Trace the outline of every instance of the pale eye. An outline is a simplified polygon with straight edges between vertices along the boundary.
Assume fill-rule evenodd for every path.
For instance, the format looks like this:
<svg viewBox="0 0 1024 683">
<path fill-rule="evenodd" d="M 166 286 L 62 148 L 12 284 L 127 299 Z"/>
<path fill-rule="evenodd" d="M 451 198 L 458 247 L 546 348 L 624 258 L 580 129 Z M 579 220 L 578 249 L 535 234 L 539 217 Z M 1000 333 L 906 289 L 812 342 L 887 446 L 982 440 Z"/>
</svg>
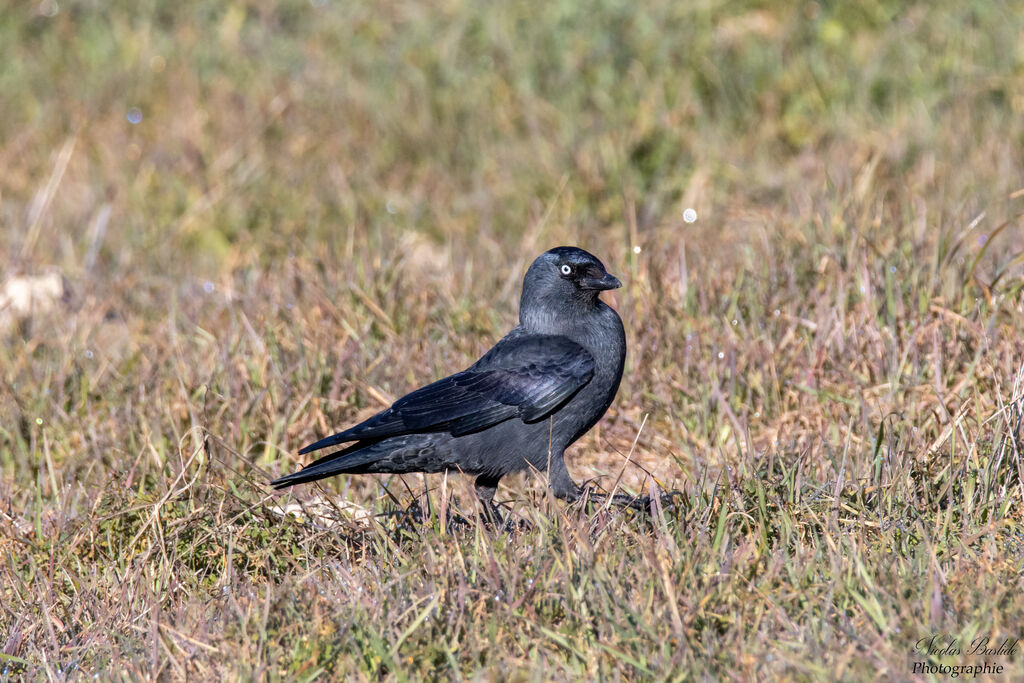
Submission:
<svg viewBox="0 0 1024 683">
<path fill-rule="evenodd" d="M 570 275 L 572 271 L 572 267 L 567 264 L 563 264 L 560 269 L 561 273 L 566 276 Z"/>
</svg>

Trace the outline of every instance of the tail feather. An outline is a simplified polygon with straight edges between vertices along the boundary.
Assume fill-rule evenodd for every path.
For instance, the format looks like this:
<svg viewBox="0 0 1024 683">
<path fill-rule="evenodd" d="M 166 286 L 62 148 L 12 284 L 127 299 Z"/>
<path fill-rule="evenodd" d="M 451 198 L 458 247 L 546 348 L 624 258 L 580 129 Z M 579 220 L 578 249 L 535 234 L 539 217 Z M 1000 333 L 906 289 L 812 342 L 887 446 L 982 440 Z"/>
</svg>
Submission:
<svg viewBox="0 0 1024 683">
<path fill-rule="evenodd" d="M 322 439 L 312 444 L 306 446 L 299 450 L 299 455 L 303 455 L 308 453 L 314 451 L 352 441 L 355 440 L 348 435 L 348 431 L 335 434 L 331 436 Z"/>
<path fill-rule="evenodd" d="M 364 467 L 387 457 L 387 451 L 380 451 L 373 448 L 381 440 L 360 441 L 346 448 L 323 457 L 311 463 L 299 471 L 279 478 L 272 481 L 271 485 L 278 489 L 286 488 L 298 484 L 311 482 L 342 473 L 359 473 L 365 471 Z"/>
</svg>

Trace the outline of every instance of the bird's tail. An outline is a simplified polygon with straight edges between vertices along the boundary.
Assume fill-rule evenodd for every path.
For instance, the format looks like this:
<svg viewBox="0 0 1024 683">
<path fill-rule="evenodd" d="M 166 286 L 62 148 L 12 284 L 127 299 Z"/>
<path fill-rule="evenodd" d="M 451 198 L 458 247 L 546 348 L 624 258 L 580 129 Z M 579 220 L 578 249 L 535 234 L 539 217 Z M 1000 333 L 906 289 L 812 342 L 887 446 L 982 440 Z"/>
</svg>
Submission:
<svg viewBox="0 0 1024 683">
<path fill-rule="evenodd" d="M 311 482 L 342 473 L 362 473 L 367 471 L 367 466 L 372 464 L 386 457 L 388 452 L 373 448 L 379 443 L 380 439 L 357 442 L 346 448 L 318 459 L 301 470 L 274 480 L 270 484 L 277 489 L 286 488 L 298 484 Z"/>
</svg>

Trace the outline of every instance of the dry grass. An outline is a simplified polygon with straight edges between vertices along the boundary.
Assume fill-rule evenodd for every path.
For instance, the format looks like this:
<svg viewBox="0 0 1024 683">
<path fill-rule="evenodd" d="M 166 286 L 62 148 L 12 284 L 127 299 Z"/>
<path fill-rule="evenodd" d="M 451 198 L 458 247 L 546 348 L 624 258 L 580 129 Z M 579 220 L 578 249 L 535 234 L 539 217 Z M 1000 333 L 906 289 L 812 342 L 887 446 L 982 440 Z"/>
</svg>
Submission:
<svg viewBox="0 0 1024 683">
<path fill-rule="evenodd" d="M 914 655 L 920 637 L 1018 639 L 1024 618 L 1024 461 L 1020 431 L 1024 402 L 1024 11 L 1010 3 L 889 3 L 709 6 L 528 3 L 285 3 L 274 9 L 249 0 L 229 4 L 65 3 L 18 4 L 0 11 L 0 247 L 8 257 L 2 280 L 59 273 L 64 293 L 53 307 L 0 320 L 0 677 L 248 678 L 699 679 L 908 679 L 914 664 L 1002 664 L 1005 679 L 1024 677 L 1021 655 Z M 567 242 L 597 253 L 627 285 L 609 298 L 626 322 L 631 350 L 621 391 L 607 418 L 571 451 L 573 475 L 642 494 L 660 486 L 683 494 L 649 519 L 628 512 L 572 509 L 547 499 L 540 474 L 509 479 L 498 494 L 530 528 L 507 536 L 480 528 L 468 484 L 459 477 L 352 477 L 272 495 L 266 481 L 299 465 L 298 446 L 373 412 L 414 385 L 468 365 L 514 322 L 521 273 L 539 251 Z"/>
</svg>

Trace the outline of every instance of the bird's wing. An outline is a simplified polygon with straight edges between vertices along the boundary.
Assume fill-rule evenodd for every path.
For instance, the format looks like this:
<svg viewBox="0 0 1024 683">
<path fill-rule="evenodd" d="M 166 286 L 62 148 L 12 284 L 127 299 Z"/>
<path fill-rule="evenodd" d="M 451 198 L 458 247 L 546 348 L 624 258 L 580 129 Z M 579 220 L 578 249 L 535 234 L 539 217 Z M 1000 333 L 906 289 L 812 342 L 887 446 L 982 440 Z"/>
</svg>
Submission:
<svg viewBox="0 0 1024 683">
<path fill-rule="evenodd" d="M 446 432 L 458 436 L 482 430 L 515 416 L 529 423 L 544 419 L 581 389 L 593 376 L 595 363 L 590 353 L 566 337 L 541 335 L 515 336 L 509 334 L 469 369 L 423 387 L 398 400 L 388 409 L 349 429 L 303 448 L 300 454 L 351 441 L 377 439 L 413 433 Z"/>
</svg>

